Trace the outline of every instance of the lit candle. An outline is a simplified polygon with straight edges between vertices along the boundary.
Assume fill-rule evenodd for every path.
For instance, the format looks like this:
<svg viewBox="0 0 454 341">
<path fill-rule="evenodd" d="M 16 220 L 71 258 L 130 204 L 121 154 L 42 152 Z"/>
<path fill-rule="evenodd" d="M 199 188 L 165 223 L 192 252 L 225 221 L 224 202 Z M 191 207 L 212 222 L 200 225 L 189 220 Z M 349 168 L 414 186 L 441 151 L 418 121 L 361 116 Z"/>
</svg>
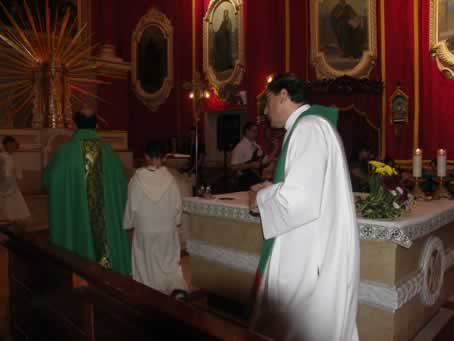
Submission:
<svg viewBox="0 0 454 341">
<path fill-rule="evenodd" d="M 447 157 L 446 150 L 442 149 L 439 149 L 437 152 L 437 176 L 442 177 L 446 177 L 446 169 Z"/>
<path fill-rule="evenodd" d="M 413 158 L 413 177 L 418 178 L 422 176 L 422 150 L 418 148 L 415 151 Z"/>
</svg>

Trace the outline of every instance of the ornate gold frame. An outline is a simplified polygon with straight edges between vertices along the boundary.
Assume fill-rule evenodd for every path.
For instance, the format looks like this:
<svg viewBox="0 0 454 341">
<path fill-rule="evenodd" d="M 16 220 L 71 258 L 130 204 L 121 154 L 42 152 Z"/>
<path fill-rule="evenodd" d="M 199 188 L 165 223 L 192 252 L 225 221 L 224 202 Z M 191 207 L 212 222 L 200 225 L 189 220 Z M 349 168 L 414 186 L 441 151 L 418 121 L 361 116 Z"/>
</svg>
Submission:
<svg viewBox="0 0 454 341">
<path fill-rule="evenodd" d="M 398 85 L 389 99 L 389 103 L 390 121 L 391 124 L 402 123 L 408 123 L 409 117 L 409 112 L 408 108 L 409 100 L 409 96 L 401 89 L 400 85 Z M 393 104 L 394 100 L 398 97 L 402 97 L 406 100 L 407 108 L 406 117 L 404 121 L 400 121 L 396 122 L 394 121 Z"/>
<path fill-rule="evenodd" d="M 139 21 L 132 35 L 131 52 L 132 56 L 131 61 L 132 65 L 131 70 L 131 80 L 133 88 L 138 98 L 152 111 L 156 111 L 160 105 L 164 103 L 168 97 L 174 84 L 173 45 L 173 28 L 169 19 L 161 12 L 155 8 L 151 8 Z M 147 92 L 142 88 L 140 80 L 138 79 L 137 70 L 138 61 L 137 48 L 144 32 L 148 27 L 153 25 L 158 27 L 161 30 L 167 41 L 167 75 L 163 82 L 162 87 L 157 91 L 151 94 Z"/>
<path fill-rule="evenodd" d="M 244 30 L 244 23 L 243 0 L 211 0 L 204 18 L 203 29 L 203 63 L 204 71 L 209 82 L 217 91 L 223 86 L 227 84 L 239 85 L 243 77 L 245 70 Z M 235 15 L 239 16 L 239 26 L 238 57 L 235 61 L 233 72 L 226 80 L 219 80 L 210 64 L 209 55 L 209 28 L 212 24 L 215 11 L 222 2 L 230 2 L 235 9 Z"/>
<path fill-rule="evenodd" d="M 317 77 L 318 79 L 329 78 L 336 78 L 345 75 L 358 78 L 368 77 L 376 63 L 377 57 L 377 29 L 376 6 L 376 0 L 369 0 L 368 27 L 369 50 L 363 52 L 363 55 L 360 61 L 353 69 L 347 70 L 338 70 L 329 65 L 325 57 L 324 53 L 320 51 L 319 40 L 319 11 L 318 0 L 310 0 L 310 17 L 313 18 L 311 25 L 311 49 L 312 53 L 311 60 L 316 72 Z"/>
<path fill-rule="evenodd" d="M 436 59 L 437 65 L 440 71 L 444 73 L 449 79 L 454 79 L 454 54 L 449 50 L 447 46 L 446 41 L 439 41 L 438 30 L 439 20 L 438 16 L 439 8 L 439 0 L 430 0 L 430 17 L 429 28 L 430 32 L 429 37 L 430 40 L 429 43 L 431 55 Z"/>
</svg>

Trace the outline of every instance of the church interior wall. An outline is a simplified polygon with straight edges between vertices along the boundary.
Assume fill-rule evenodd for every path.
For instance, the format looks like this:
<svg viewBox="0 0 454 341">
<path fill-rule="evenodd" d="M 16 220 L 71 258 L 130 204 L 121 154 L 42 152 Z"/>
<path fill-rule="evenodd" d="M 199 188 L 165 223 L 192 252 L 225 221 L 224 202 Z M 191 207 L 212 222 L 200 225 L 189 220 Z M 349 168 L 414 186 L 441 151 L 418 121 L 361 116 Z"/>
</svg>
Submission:
<svg viewBox="0 0 454 341">
<path fill-rule="evenodd" d="M 382 154 L 397 159 L 410 159 L 412 147 L 423 147 L 425 160 L 433 158 L 437 148 L 445 148 L 454 151 L 454 140 L 450 138 L 454 129 L 454 122 L 451 118 L 450 100 L 454 91 L 454 80 L 449 80 L 438 70 L 435 59 L 431 58 L 428 41 L 430 0 L 413 0 L 389 1 L 377 0 L 377 57 L 376 64 L 369 77 L 384 81 L 385 89 L 384 95 L 380 100 L 361 104 L 361 112 L 380 112 L 380 128 L 384 133 Z M 179 136 L 181 141 L 193 124 L 192 103 L 181 84 L 192 79 L 194 71 L 203 72 L 203 34 L 202 21 L 210 0 L 185 0 L 179 1 L 157 0 L 133 0 L 126 2 L 109 2 L 109 9 L 102 5 L 107 1 L 93 2 L 92 28 L 96 42 L 115 44 L 117 55 L 130 62 L 131 35 L 139 19 L 151 6 L 155 6 L 170 19 L 174 28 L 174 50 L 175 84 L 167 101 L 154 112 L 146 108 L 136 97 L 130 86 L 130 79 L 114 80 L 112 86 L 100 89 L 100 96 L 113 103 L 111 105 L 99 104 L 99 113 L 108 120 L 112 129 L 129 130 L 130 148 L 138 155 L 147 139 L 151 137 L 165 139 L 171 136 Z M 290 71 L 308 80 L 315 80 L 315 72 L 310 62 L 310 27 L 309 0 L 243 0 L 245 15 L 245 39 L 246 61 L 244 78 L 238 88 L 247 92 L 246 116 L 250 120 L 255 120 L 257 111 L 256 96 L 264 89 L 267 76 L 275 72 Z M 398 126 L 392 126 L 388 100 L 398 84 L 409 97 L 409 122 Z M 202 112 L 224 111 L 232 108 L 214 95 L 202 107 Z M 192 34 L 194 23 L 196 40 L 194 45 Z M 195 45 L 195 70 L 193 64 L 193 49 Z"/>
</svg>

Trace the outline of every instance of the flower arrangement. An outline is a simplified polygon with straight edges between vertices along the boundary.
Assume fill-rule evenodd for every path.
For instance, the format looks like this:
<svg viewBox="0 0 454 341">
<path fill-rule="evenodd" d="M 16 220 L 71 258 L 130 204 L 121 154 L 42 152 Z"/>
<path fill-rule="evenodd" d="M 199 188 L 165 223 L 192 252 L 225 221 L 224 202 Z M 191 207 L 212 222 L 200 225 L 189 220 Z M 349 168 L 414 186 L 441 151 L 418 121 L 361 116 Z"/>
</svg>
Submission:
<svg viewBox="0 0 454 341">
<path fill-rule="evenodd" d="M 406 211 L 410 210 L 414 202 L 413 196 L 401 184 L 401 179 L 395 168 L 378 161 L 369 161 L 370 168 L 369 181 L 370 194 L 363 198 L 359 198 L 356 202 L 356 207 L 358 214 L 362 217 L 372 219 L 394 219 L 399 217 Z"/>
</svg>

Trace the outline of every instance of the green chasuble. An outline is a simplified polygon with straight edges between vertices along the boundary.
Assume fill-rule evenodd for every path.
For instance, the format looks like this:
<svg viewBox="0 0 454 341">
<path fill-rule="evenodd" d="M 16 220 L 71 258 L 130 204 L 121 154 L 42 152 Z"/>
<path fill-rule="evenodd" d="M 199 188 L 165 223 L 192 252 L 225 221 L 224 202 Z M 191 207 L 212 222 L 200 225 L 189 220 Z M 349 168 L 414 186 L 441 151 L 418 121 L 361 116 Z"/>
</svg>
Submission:
<svg viewBox="0 0 454 341">
<path fill-rule="evenodd" d="M 49 195 L 49 224 L 52 242 L 98 263 L 106 268 L 126 275 L 130 274 L 131 265 L 129 243 L 126 230 L 121 229 L 126 198 L 126 181 L 124 168 L 116 153 L 112 150 L 110 146 L 100 140 L 94 130 L 83 129 L 75 132 L 70 142 L 61 146 L 46 168 L 43 181 Z"/>
<path fill-rule="evenodd" d="M 318 105 L 314 105 L 300 114 L 291 128 L 291 129 L 287 135 L 280 152 L 276 165 L 273 177 L 273 184 L 281 183 L 285 181 L 285 165 L 289 142 L 292 134 L 300 119 L 309 115 L 316 115 L 324 118 L 328 121 L 335 127 L 337 126 L 338 117 L 338 113 L 337 109 Z M 260 258 L 253 289 L 253 302 L 254 302 L 257 291 L 262 281 L 265 271 L 268 262 L 272 252 L 274 242 L 274 238 L 263 240 Z M 311 162 L 308 159 L 308 164 Z"/>
</svg>

